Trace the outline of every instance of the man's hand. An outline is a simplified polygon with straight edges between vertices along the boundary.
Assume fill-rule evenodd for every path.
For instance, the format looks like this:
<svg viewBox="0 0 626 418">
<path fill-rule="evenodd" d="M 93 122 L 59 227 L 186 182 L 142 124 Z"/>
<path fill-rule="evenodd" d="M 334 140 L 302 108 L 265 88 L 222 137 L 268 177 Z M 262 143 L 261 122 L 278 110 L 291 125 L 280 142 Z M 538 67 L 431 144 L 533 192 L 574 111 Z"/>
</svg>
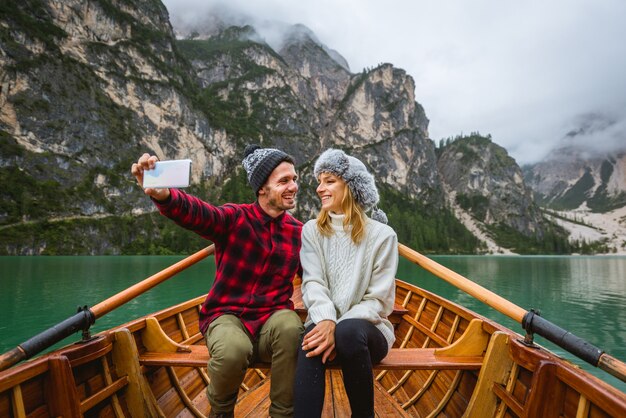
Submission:
<svg viewBox="0 0 626 418">
<path fill-rule="evenodd" d="M 335 340 L 334 336 L 336 324 L 330 320 L 322 320 L 304 337 L 302 344 L 303 350 L 308 351 L 305 357 L 313 357 L 322 354 L 322 363 L 326 363 L 327 360 L 333 360 L 335 357 Z"/>
<path fill-rule="evenodd" d="M 154 169 L 155 165 L 158 160 L 157 156 L 151 156 L 145 152 L 137 162 L 132 165 L 131 172 L 135 177 L 139 185 L 143 187 L 143 179 L 144 171 Z M 168 188 L 146 188 L 143 192 L 158 201 L 164 201 L 169 198 L 170 192 Z"/>
</svg>

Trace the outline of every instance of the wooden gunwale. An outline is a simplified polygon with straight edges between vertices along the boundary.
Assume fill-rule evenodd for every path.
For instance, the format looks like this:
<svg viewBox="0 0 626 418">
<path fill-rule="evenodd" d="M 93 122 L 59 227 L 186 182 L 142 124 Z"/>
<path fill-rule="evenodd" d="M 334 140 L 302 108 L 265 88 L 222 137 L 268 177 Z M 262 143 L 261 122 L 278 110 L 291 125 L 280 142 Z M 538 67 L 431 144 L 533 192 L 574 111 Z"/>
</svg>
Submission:
<svg viewBox="0 0 626 418">
<path fill-rule="evenodd" d="M 40 357 L 29 362 L 27 368 L 12 368 L 2 372 L 2 377 L 0 380 L 0 392 L 3 392 L 11 388 L 19 385 L 33 378 L 33 377 L 41 375 L 45 373 L 49 370 L 49 357 Z"/>
</svg>

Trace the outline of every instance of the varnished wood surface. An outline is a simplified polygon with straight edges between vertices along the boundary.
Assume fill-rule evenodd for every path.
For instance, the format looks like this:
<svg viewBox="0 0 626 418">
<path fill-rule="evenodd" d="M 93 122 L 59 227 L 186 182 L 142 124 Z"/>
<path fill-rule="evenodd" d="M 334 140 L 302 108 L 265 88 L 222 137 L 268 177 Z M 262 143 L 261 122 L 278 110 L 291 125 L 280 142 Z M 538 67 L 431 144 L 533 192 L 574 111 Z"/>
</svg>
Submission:
<svg viewBox="0 0 626 418">
<path fill-rule="evenodd" d="M 391 349 L 388 355 L 379 363 L 374 365 L 374 370 L 477 370 L 481 368 L 483 360 L 482 356 L 440 356 L 435 354 L 435 349 Z M 139 360 L 142 365 L 151 366 L 196 367 L 205 367 L 209 359 L 208 348 L 203 345 L 192 345 L 189 352 L 146 352 L 140 355 Z M 256 363 L 249 366 L 256 368 L 269 368 L 270 364 L 266 363 Z M 338 365 L 330 363 L 329 368 L 338 369 Z"/>
</svg>

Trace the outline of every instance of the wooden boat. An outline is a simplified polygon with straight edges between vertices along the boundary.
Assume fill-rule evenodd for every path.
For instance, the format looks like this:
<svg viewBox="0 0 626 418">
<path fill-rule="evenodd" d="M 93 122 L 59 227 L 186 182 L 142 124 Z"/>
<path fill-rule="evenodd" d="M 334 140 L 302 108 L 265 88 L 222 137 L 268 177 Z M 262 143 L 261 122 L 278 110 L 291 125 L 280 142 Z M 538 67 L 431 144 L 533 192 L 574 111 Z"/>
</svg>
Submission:
<svg viewBox="0 0 626 418">
<path fill-rule="evenodd" d="M 396 308 L 391 318 L 396 328 L 396 343 L 388 357 L 375 368 L 375 408 L 377 417 L 626 417 L 626 394 L 533 343 L 530 335 L 537 317 L 408 248 L 400 244 L 400 254 L 525 325 L 530 334 L 525 337 L 448 300 L 399 280 L 396 289 Z M 44 332 L 0 357 L 0 417 L 204 417 L 210 410 L 205 391 L 208 379 L 205 368 L 208 354 L 198 327 L 198 315 L 202 296 L 90 337 L 85 331 L 83 341 L 15 365 L 49 342 L 63 336 L 50 337 L 55 331 Z M 111 298 L 67 320 L 65 333 L 88 327 L 93 321 L 141 293 L 212 253 L 209 247 Z M 271 372 L 267 364 L 253 364 L 241 385 L 235 417 L 268 417 Z M 324 417 L 349 417 L 350 410 L 339 370 L 332 369 L 327 372 Z M 625 364 L 584 343 L 583 355 L 599 352 L 597 365 L 625 380 Z M 300 289 L 297 285 L 292 298 L 303 316 Z M 560 333 L 560 339 L 579 341 L 569 333 Z M 536 329 L 549 328 L 542 319 Z"/>
</svg>

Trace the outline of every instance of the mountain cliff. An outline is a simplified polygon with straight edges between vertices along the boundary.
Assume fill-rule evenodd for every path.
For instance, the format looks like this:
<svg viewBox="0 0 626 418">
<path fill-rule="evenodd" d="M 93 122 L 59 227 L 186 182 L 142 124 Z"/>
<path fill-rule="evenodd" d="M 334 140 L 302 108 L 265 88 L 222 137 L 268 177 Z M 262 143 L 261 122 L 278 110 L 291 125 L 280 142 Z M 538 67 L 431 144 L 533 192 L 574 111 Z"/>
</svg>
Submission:
<svg viewBox="0 0 626 418">
<path fill-rule="evenodd" d="M 622 151 L 599 152 L 577 145 L 567 145 L 554 150 L 538 163 L 524 167 L 524 174 L 526 182 L 533 190 L 536 201 L 546 208 L 551 218 L 568 232 L 571 241 L 582 243 L 585 246 L 596 246 L 598 252 L 626 254 L 626 150 Z"/>
<path fill-rule="evenodd" d="M 548 207 L 561 210 L 572 210 L 582 207 L 586 207 L 595 212 L 607 212 L 622 207 L 626 204 L 626 150 L 600 154 L 569 146 L 556 149 L 538 163 L 524 167 L 525 179 L 534 192 L 538 202 Z"/>
<path fill-rule="evenodd" d="M 162 219 L 128 173 L 131 164 L 142 152 L 153 152 L 162 159 L 193 158 L 193 192 L 215 203 L 253 199 L 240 164 L 243 149 L 248 142 L 278 147 L 295 156 L 302 183 L 295 215 L 307 220 L 318 207 L 311 164 L 327 147 L 340 147 L 362 159 L 377 178 L 383 198 L 382 204 L 402 241 L 423 251 L 472 253 L 486 249 L 455 215 L 455 203 L 483 225 L 505 225 L 507 234 L 534 240 L 545 240 L 545 225 L 529 201 L 515 162 L 490 145 L 498 170 L 483 170 L 492 163 L 480 158 L 471 165 L 485 174 L 465 196 L 458 192 L 470 181 L 466 166 L 457 164 L 461 141 L 437 158 L 435 146 L 429 138 L 427 114 L 416 98 L 413 77 L 388 63 L 352 74 L 344 57 L 321 43 L 309 29 L 300 25 L 289 27 L 279 46 L 267 44 L 252 26 L 217 23 L 205 33 L 189 34 L 186 39 L 176 39 L 165 6 L 155 0 L 33 1 L 3 2 L 0 6 L 0 177 L 4 186 L 0 192 L 0 252 L 6 254 L 77 254 L 187 252 L 206 244 Z M 486 212 L 465 203 L 489 199 Z M 502 245 L 524 252 L 524 247 L 499 238 Z M 564 251 L 555 244 L 545 252 Z M 476 149 L 465 158 L 475 159 Z"/>
<path fill-rule="evenodd" d="M 518 252 L 535 248 L 537 252 L 549 251 L 550 243 L 562 232 L 543 217 L 541 210 L 534 202 L 531 189 L 525 185 L 521 169 L 505 149 L 492 142 L 490 138 L 475 133 L 469 136 L 459 137 L 438 148 L 438 169 L 444 184 L 449 205 L 468 228 L 483 241 L 492 252 L 507 253 L 512 249 Z"/>
</svg>

